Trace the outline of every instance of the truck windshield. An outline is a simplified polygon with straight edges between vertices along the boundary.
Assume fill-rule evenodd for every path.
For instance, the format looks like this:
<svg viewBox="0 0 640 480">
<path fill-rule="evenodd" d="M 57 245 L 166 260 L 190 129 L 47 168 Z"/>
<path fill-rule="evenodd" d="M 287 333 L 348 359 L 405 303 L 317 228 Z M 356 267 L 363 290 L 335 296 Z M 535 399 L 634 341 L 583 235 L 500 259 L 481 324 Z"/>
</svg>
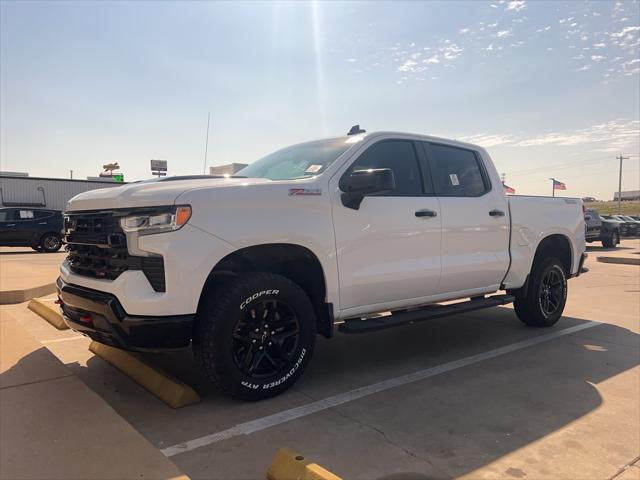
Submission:
<svg viewBox="0 0 640 480">
<path fill-rule="evenodd" d="M 296 145 L 279 150 L 264 157 L 237 172 L 238 176 L 254 178 L 266 178 L 272 180 L 289 180 L 306 178 L 320 174 L 354 143 L 353 138 L 340 137 Z"/>
</svg>

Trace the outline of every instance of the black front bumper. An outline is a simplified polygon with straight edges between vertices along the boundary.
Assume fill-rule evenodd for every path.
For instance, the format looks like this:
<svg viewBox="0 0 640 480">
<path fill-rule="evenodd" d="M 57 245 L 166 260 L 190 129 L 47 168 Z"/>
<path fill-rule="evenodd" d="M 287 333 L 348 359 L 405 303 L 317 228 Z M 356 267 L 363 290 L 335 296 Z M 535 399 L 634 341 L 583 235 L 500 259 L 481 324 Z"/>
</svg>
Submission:
<svg viewBox="0 0 640 480">
<path fill-rule="evenodd" d="M 57 283 L 58 294 L 63 318 L 70 328 L 86 335 L 98 342 L 124 349 L 138 351 L 156 351 L 186 348 L 190 345 L 195 314 L 172 316 L 146 316 L 128 315 L 116 297 L 111 294 L 69 284 L 58 278 Z"/>
</svg>

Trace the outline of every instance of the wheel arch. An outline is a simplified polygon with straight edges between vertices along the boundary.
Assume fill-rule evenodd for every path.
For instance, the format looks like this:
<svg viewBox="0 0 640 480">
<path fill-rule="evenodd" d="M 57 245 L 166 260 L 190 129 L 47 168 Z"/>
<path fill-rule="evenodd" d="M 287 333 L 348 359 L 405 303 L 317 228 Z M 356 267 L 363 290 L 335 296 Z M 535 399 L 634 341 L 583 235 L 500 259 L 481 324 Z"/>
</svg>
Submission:
<svg viewBox="0 0 640 480">
<path fill-rule="evenodd" d="M 198 303 L 198 312 L 207 292 L 220 286 L 231 276 L 252 272 L 265 272 L 274 273 L 287 278 L 300 286 L 310 298 L 316 315 L 317 332 L 328 338 L 332 336 L 333 330 L 333 306 L 327 302 L 327 291 L 326 276 L 321 263 L 317 256 L 308 248 L 297 244 L 289 243 L 266 243 L 247 247 L 236 250 L 228 254 L 217 263 L 209 273 L 201 291 Z"/>
<path fill-rule="evenodd" d="M 544 259 L 550 256 L 555 256 L 561 261 L 567 275 L 570 275 L 572 270 L 574 255 L 571 242 L 568 236 L 559 233 L 555 233 L 545 237 L 539 242 L 535 252 L 532 266 Z"/>
</svg>

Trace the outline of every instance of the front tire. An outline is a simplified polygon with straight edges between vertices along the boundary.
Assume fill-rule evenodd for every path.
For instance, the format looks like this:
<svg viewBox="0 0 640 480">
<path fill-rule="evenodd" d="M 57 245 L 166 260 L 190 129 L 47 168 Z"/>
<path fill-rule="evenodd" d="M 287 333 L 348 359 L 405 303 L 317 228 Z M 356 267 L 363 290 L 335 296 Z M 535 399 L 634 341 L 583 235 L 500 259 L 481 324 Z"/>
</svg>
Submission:
<svg viewBox="0 0 640 480">
<path fill-rule="evenodd" d="M 41 250 L 48 253 L 52 253 L 57 252 L 62 246 L 61 236 L 55 233 L 47 233 L 41 238 L 39 246 Z"/>
<path fill-rule="evenodd" d="M 555 324 L 562 315 L 566 303 L 567 291 L 567 283 L 566 274 L 560 260 L 554 257 L 548 257 L 539 261 L 535 261 L 526 290 L 517 295 L 514 304 L 515 313 L 521 321 L 527 325 L 534 327 L 549 327 Z"/>
<path fill-rule="evenodd" d="M 619 236 L 618 232 L 614 230 L 609 236 L 602 240 L 602 243 L 604 247 L 609 248 L 615 248 L 619 243 Z"/>
<path fill-rule="evenodd" d="M 193 349 L 196 360 L 212 383 L 224 392 L 241 399 L 251 401 L 275 396 L 292 386 L 302 374 L 313 353 L 316 333 L 316 321 L 313 307 L 306 293 L 295 283 L 282 276 L 268 273 L 249 273 L 235 277 L 216 292 L 208 292 L 197 314 L 193 340 Z"/>
</svg>

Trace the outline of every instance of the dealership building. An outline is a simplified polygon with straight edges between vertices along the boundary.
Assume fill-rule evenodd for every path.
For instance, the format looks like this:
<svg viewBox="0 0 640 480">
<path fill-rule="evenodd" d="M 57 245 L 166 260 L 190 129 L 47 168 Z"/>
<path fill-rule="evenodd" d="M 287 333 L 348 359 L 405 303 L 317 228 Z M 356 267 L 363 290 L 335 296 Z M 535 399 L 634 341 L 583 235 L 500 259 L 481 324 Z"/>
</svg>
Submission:
<svg viewBox="0 0 640 480">
<path fill-rule="evenodd" d="M 85 180 L 78 179 L 62 178 L 31 177 L 28 173 L 20 172 L 0 172 L 0 207 L 8 207 L 15 206 L 64 210 L 67 202 L 76 195 L 91 190 L 121 186 L 125 182 L 118 182 L 110 177 L 89 177 Z M 245 166 L 245 164 L 231 163 L 233 164 L 210 167 L 210 175 L 234 174 Z"/>
<path fill-rule="evenodd" d="M 104 188 L 110 188 L 122 185 L 107 177 L 95 177 L 84 180 L 57 178 L 29 177 L 27 173 L 15 172 L 0 172 L 0 201 L 2 207 L 19 206 L 27 206 L 37 208 L 45 208 L 59 210 L 64 210 L 67 201 L 77 194 L 92 190 Z"/>
<path fill-rule="evenodd" d="M 635 190 L 637 191 L 623 191 L 620 193 L 620 197 L 621 201 L 640 201 L 640 190 Z M 618 192 L 614 192 L 614 201 L 618 201 Z"/>
</svg>

